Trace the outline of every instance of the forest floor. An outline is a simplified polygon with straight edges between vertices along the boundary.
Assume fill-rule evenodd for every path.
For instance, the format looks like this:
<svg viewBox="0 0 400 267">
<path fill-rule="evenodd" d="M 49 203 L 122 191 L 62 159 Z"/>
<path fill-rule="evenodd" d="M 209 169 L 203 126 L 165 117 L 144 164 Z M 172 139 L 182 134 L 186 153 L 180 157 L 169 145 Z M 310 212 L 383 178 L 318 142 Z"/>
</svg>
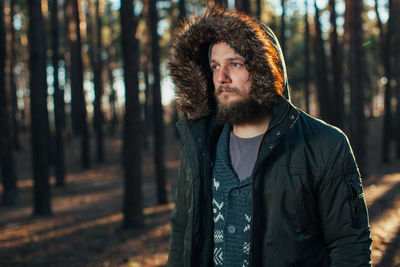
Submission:
<svg viewBox="0 0 400 267">
<path fill-rule="evenodd" d="M 108 136 L 106 140 L 106 163 L 95 163 L 93 155 L 91 169 L 81 170 L 79 162 L 79 140 L 72 137 L 66 146 L 67 172 L 65 187 L 54 187 L 55 179 L 51 176 L 52 216 L 34 217 L 32 207 L 32 196 L 33 184 L 31 172 L 31 158 L 29 136 L 24 134 L 21 139 L 23 150 L 16 153 L 16 164 L 18 175 L 19 200 L 14 207 L 0 207 L 0 266 L 127 266 L 131 267 L 142 266 L 165 266 L 167 258 L 170 228 L 169 223 L 170 213 L 173 207 L 172 196 L 175 186 L 179 161 L 180 141 L 175 137 L 172 128 L 168 128 L 166 142 L 167 191 L 170 204 L 160 205 L 156 204 L 155 171 L 151 149 L 144 151 L 142 168 L 143 176 L 143 189 L 145 225 L 137 229 L 122 229 L 122 220 L 123 172 L 120 164 L 122 140 L 119 136 L 112 137 Z M 400 266 L 400 160 L 393 160 L 391 164 L 383 165 L 378 162 L 380 137 L 375 129 L 381 129 L 379 120 L 372 119 L 369 133 L 369 159 L 368 174 L 364 179 L 365 194 L 368 206 L 373 239 L 372 256 L 374 265 L 383 267 Z"/>
</svg>

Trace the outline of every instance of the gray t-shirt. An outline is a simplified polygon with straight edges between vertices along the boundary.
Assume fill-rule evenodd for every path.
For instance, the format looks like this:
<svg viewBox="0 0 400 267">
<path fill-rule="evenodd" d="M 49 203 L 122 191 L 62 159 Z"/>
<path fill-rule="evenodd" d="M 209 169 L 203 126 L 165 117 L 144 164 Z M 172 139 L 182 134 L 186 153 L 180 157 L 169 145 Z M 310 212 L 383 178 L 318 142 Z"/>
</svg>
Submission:
<svg viewBox="0 0 400 267">
<path fill-rule="evenodd" d="M 229 140 L 231 162 L 232 166 L 238 177 L 240 181 L 244 180 L 249 177 L 252 173 L 257 157 L 259 145 L 261 141 L 264 134 L 250 138 L 242 138 L 235 135 L 232 131 L 230 134 L 230 142 Z"/>
</svg>

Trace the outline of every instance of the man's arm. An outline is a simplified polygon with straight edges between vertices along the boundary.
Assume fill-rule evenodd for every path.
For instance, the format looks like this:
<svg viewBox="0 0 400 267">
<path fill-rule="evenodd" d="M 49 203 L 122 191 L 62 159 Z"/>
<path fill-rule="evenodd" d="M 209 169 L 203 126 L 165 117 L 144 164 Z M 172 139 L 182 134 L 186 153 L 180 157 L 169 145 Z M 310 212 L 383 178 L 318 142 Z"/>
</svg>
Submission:
<svg viewBox="0 0 400 267">
<path fill-rule="evenodd" d="M 330 266 L 370 266 L 371 242 L 370 230 L 367 210 L 362 187 L 360 175 L 357 168 L 352 151 L 346 137 L 342 135 L 335 150 L 328 163 L 328 167 L 325 173 L 321 183 L 318 196 L 320 219 L 325 242 L 329 251 L 330 262 Z"/>
<path fill-rule="evenodd" d="M 169 252 L 168 258 L 168 262 L 167 266 L 174 267 L 183 266 L 183 258 L 184 244 L 185 232 L 188 218 L 187 213 L 186 202 L 185 198 L 186 190 L 186 176 L 187 158 L 182 150 L 181 154 L 180 165 L 178 171 L 177 187 L 175 197 L 175 206 L 172 212 L 171 219 L 171 234 Z"/>
</svg>

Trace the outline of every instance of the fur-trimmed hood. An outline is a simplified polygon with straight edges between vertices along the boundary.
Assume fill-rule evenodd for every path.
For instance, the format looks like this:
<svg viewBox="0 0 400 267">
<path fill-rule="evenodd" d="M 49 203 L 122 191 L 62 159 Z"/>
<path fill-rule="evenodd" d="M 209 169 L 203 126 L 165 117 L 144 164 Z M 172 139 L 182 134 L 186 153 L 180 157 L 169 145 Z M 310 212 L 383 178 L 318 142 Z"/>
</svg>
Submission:
<svg viewBox="0 0 400 267">
<path fill-rule="evenodd" d="M 189 21 L 185 21 L 180 29 L 176 33 L 170 49 L 169 60 L 169 69 L 176 88 L 177 108 L 185 113 L 189 120 L 196 120 L 214 113 L 215 109 L 214 87 L 212 79 L 212 75 L 208 60 L 209 46 L 213 43 L 221 41 L 227 42 L 239 54 L 245 58 L 245 64 L 249 72 L 252 83 L 249 95 L 258 102 L 269 108 L 282 96 L 289 98 L 289 90 L 285 65 L 283 55 L 278 40 L 270 28 L 245 14 L 234 11 L 216 10 L 197 16 L 192 16 Z"/>
</svg>

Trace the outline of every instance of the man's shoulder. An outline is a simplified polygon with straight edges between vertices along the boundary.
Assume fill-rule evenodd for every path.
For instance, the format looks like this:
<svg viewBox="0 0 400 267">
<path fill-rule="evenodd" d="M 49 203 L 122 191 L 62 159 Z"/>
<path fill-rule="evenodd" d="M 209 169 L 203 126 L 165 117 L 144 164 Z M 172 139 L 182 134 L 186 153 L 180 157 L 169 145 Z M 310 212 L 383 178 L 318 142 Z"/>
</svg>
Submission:
<svg viewBox="0 0 400 267">
<path fill-rule="evenodd" d="M 310 115 L 299 109 L 300 114 L 298 122 L 305 136 L 311 137 L 312 138 L 316 138 L 328 141 L 330 142 L 347 139 L 346 135 L 341 129 L 326 122 L 320 119 L 314 117 Z"/>
</svg>

